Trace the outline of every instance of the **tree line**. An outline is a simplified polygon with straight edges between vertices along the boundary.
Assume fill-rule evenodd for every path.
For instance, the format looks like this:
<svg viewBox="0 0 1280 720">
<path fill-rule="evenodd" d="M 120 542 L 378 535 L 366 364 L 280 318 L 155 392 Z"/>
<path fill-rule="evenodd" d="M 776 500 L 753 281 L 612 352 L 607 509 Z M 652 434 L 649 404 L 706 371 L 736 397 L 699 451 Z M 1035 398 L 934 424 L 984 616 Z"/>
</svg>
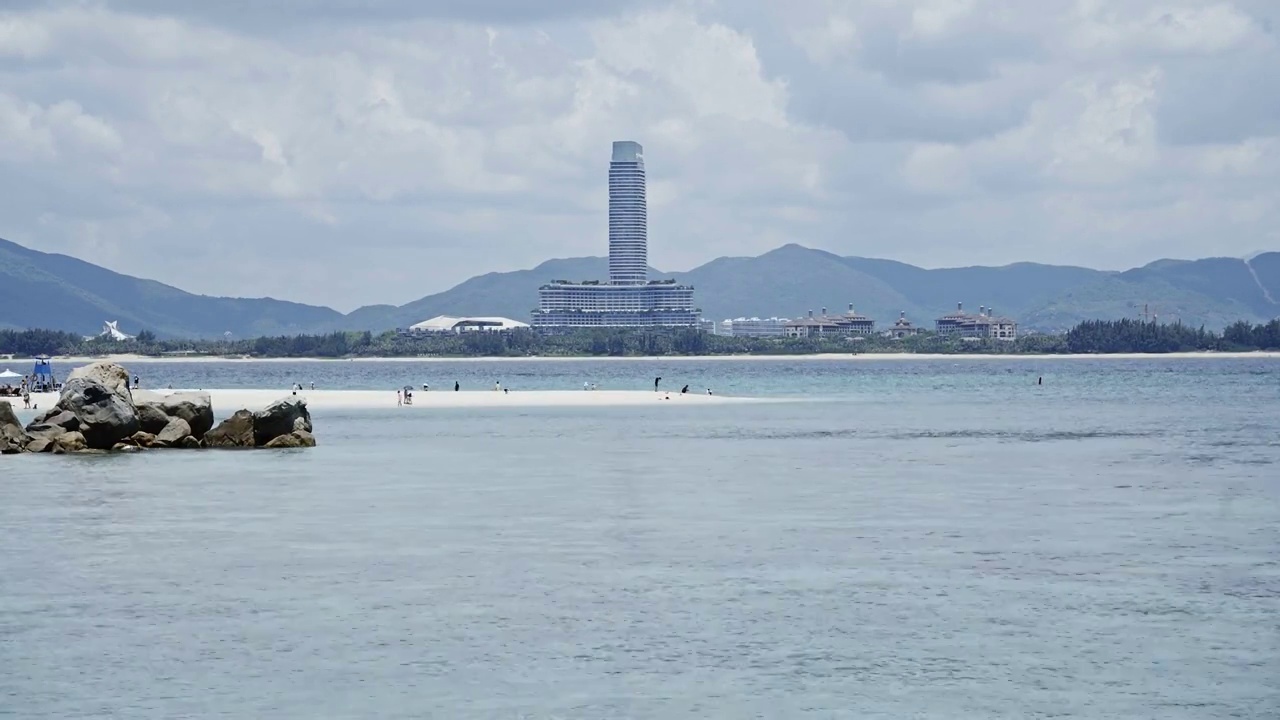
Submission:
<svg viewBox="0 0 1280 720">
<path fill-rule="evenodd" d="M 1257 325 L 1242 321 L 1232 324 L 1219 333 L 1174 323 L 1125 319 L 1108 321 L 1084 321 L 1062 335 L 1027 335 L 1015 341 L 967 340 L 927 333 L 898 340 L 878 336 L 803 338 L 754 338 L 718 336 L 693 329 L 601 328 L 544 335 L 529 329 L 493 332 L 407 334 L 356 332 L 232 339 L 160 339 L 147 330 L 130 340 L 116 341 L 99 337 L 88 339 L 76 334 L 43 329 L 0 330 L 0 353 L 26 357 L 42 354 L 91 356 L 115 353 L 158 355 L 182 353 L 240 357 L 359 357 L 636 356 L 750 354 L 769 355 L 829 353 L 1047 354 L 1162 353 L 1186 351 L 1225 351 L 1280 350 L 1280 319 Z"/>
</svg>

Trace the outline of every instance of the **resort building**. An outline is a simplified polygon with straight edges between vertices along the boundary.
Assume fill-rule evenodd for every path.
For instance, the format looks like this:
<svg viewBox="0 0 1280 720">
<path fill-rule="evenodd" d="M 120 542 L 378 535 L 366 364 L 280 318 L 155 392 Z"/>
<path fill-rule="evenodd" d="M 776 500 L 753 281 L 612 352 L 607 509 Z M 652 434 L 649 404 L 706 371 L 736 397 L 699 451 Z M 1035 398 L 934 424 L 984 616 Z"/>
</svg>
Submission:
<svg viewBox="0 0 1280 720">
<path fill-rule="evenodd" d="M 910 321 L 905 318 L 905 311 L 901 311 L 899 317 L 892 326 L 883 333 L 885 337 L 897 339 L 903 339 L 923 332 L 924 328 L 914 326 Z"/>
<path fill-rule="evenodd" d="M 529 324 L 503 317 L 459 317 L 440 315 L 413 325 L 406 331 L 411 334 L 416 334 L 440 332 L 450 332 L 457 333 L 483 331 L 501 331 L 529 327 Z"/>
<path fill-rule="evenodd" d="M 740 318 L 723 320 L 715 330 L 715 334 L 733 337 L 784 337 L 787 333 L 787 325 L 791 320 L 777 317 L 765 318 L 751 317 L 753 318 Z"/>
<path fill-rule="evenodd" d="M 539 288 L 539 308 L 532 313 L 532 326 L 539 329 L 563 329 L 579 327 L 699 327 L 699 310 L 694 307 L 692 286 L 678 284 L 673 280 L 648 280 L 646 176 L 641 144 L 630 141 L 614 141 L 609 171 L 609 280 L 579 281 L 556 280 Z"/>
<path fill-rule="evenodd" d="M 814 317 L 813 311 L 809 311 L 807 317 L 785 323 L 785 333 L 787 337 L 819 337 L 835 335 L 852 337 L 873 335 L 875 331 L 875 321 L 869 317 L 858 314 L 851 303 L 848 310 L 844 315 L 829 316 L 825 307 L 820 317 Z"/>
<path fill-rule="evenodd" d="M 962 303 L 957 303 L 956 311 L 939 318 L 935 322 L 936 330 L 939 335 L 978 339 L 988 338 L 1009 341 L 1015 340 L 1017 336 L 1017 323 L 1010 318 L 994 316 L 993 309 L 982 306 L 977 315 L 964 312 Z"/>
</svg>

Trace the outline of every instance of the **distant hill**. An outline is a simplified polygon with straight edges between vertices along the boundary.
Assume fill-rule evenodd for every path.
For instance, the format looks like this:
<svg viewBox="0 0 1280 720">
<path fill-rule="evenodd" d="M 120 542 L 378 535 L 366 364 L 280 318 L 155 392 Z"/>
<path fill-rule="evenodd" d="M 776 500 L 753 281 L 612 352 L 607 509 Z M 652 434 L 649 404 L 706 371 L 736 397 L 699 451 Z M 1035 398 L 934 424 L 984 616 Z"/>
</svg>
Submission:
<svg viewBox="0 0 1280 720">
<path fill-rule="evenodd" d="M 891 260 L 847 257 L 790 243 L 757 257 L 723 257 L 682 273 L 651 270 L 651 275 L 691 283 L 704 317 L 714 320 L 744 316 L 802 317 L 807 311 L 843 313 L 851 302 L 857 311 L 887 324 L 904 310 L 912 321 L 925 326 L 960 302 L 972 311 L 983 305 L 1018 320 L 1023 328 L 1057 332 L 1086 319 L 1140 318 L 1144 307 L 1161 318 L 1218 329 L 1235 320 L 1262 322 L 1280 315 L 1280 252 L 1263 253 L 1250 259 L 1162 260 L 1122 272 L 1026 263 L 995 267 L 926 269 Z M 408 326 L 437 315 L 499 315 L 525 320 L 537 303 L 537 287 L 551 281 L 606 278 L 607 259 L 594 257 L 549 260 L 529 270 L 479 275 L 448 290 L 399 306 L 373 304 L 344 315 L 332 309 L 270 299 L 217 298 L 190 294 L 168 285 L 126 276 L 65 256 L 42 253 L 0 240 L 0 327 L 46 327 L 89 334 L 98 332 L 104 320 L 117 320 L 127 333 L 147 328 L 163 336 L 211 337 L 229 331 L 239 337 L 339 330 L 384 330 Z"/>
<path fill-rule="evenodd" d="M 239 337 L 275 334 L 296 334 L 341 317 L 336 310 L 267 298 L 257 299 L 224 298 L 195 295 L 158 282 L 131 277 L 64 255 L 43 253 L 0 239 L 0 326 L 49 328 L 86 334 L 98 334 L 105 320 L 118 320 L 122 329 L 133 334 L 145 328 L 163 337 L 216 337 L 228 331 Z"/>
</svg>

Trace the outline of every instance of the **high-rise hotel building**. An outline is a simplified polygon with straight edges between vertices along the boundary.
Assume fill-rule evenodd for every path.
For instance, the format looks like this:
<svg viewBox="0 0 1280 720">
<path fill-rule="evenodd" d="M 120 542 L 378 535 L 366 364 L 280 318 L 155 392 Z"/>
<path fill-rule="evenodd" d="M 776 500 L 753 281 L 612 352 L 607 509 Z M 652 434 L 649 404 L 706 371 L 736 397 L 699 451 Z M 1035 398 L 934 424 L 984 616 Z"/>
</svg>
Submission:
<svg viewBox="0 0 1280 720">
<path fill-rule="evenodd" d="M 647 256 L 647 211 L 645 169 L 641 144 L 631 141 L 614 141 L 609 171 L 609 280 L 573 282 L 556 280 L 539 288 L 539 308 L 532 313 L 532 325 L 537 328 L 665 326 L 672 327 L 697 327 L 699 311 L 693 306 L 693 287 L 670 280 L 649 280 Z"/>
</svg>

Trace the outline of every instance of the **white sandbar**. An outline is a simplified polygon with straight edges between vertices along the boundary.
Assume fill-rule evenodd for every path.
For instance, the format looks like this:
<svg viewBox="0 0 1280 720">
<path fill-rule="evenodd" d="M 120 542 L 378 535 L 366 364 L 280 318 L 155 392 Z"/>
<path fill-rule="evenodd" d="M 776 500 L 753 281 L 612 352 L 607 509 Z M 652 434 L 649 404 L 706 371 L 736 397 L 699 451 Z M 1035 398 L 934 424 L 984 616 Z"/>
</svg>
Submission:
<svg viewBox="0 0 1280 720">
<path fill-rule="evenodd" d="M 437 408 L 544 407 L 578 407 L 679 406 L 761 402 L 762 399 L 674 392 L 600 390 L 596 391 L 529 391 L 513 390 L 509 392 L 435 390 L 424 392 L 414 390 L 411 403 L 405 410 Z M 397 408 L 397 395 L 394 389 L 384 391 L 354 390 L 300 390 L 297 395 L 306 398 L 310 410 L 344 409 Z M 216 414 L 221 417 L 240 409 L 259 410 L 277 400 L 293 395 L 289 390 L 265 389 L 207 389 Z M 51 407 L 59 400 L 55 393 L 32 394 L 32 401 L 42 409 Z M 178 389 L 157 391 L 139 390 L 136 400 L 152 401 Z M 6 398 L 17 408 L 22 407 L 20 398 Z"/>
</svg>

